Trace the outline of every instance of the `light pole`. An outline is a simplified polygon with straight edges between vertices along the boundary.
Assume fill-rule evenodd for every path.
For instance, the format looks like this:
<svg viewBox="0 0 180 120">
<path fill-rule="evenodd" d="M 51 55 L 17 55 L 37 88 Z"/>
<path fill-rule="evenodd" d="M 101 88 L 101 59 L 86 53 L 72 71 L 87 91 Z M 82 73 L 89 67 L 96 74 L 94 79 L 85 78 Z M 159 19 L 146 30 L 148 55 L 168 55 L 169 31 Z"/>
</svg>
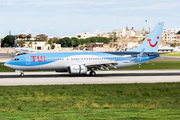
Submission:
<svg viewBox="0 0 180 120">
<path fill-rule="evenodd" d="M 1 48 L 1 14 L 0 14 L 0 48 Z M 0 5 L 0 8 L 2 5 Z M 0 13 L 2 13 L 0 12 Z"/>
<path fill-rule="evenodd" d="M 151 18 L 149 16 L 149 29 L 151 33 Z"/>
</svg>

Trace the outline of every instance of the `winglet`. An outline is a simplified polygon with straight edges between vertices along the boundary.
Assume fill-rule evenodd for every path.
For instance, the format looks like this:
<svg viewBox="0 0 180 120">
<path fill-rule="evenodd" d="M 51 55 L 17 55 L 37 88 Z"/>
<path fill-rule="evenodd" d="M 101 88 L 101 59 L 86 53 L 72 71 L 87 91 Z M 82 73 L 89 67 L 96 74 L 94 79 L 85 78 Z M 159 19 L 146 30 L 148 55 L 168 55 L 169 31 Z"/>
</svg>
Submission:
<svg viewBox="0 0 180 120">
<path fill-rule="evenodd" d="M 137 55 L 136 60 L 138 60 L 142 57 L 145 50 L 145 48 L 140 52 L 141 53 Z"/>
<path fill-rule="evenodd" d="M 85 46 L 82 52 L 85 52 L 86 51 L 86 47 Z"/>
</svg>

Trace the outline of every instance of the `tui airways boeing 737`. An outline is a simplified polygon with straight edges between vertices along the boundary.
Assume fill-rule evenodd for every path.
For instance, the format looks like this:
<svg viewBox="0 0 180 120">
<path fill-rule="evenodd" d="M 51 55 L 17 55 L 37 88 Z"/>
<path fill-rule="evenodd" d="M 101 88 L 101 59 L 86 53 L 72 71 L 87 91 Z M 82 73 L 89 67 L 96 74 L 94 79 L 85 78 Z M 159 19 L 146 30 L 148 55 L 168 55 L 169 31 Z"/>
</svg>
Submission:
<svg viewBox="0 0 180 120">
<path fill-rule="evenodd" d="M 164 22 L 159 22 L 153 30 L 143 42 L 140 46 L 131 50 L 123 52 L 84 52 L 86 51 L 80 52 L 70 52 L 48 53 L 35 53 L 20 55 L 15 57 L 11 60 L 5 63 L 5 66 L 14 70 L 17 72 L 20 72 L 20 76 L 24 76 L 24 75 L 23 71 L 44 70 L 54 70 L 57 72 L 69 72 L 69 74 L 77 74 L 82 75 L 87 74 L 88 71 L 90 71 L 89 74 L 93 76 L 96 75 L 95 70 L 108 69 L 106 70 L 112 69 L 129 67 L 141 64 L 142 63 L 149 61 L 160 56 L 158 52 L 158 48 L 160 43 Z"/>
</svg>

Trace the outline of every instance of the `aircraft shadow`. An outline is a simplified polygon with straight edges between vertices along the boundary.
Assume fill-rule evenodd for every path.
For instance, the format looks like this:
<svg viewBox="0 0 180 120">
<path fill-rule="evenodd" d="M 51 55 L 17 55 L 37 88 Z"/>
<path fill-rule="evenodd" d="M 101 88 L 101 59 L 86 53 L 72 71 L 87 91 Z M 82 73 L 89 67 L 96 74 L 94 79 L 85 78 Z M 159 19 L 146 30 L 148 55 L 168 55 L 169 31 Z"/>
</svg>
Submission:
<svg viewBox="0 0 180 120">
<path fill-rule="evenodd" d="M 46 74 L 42 75 L 26 75 L 26 72 L 23 77 L 19 76 L 19 74 L 15 75 L 0 75 L 0 79 L 3 78 L 52 78 L 57 77 L 55 78 L 60 77 L 58 78 L 65 77 L 69 78 L 74 77 L 86 77 L 84 78 L 89 77 L 124 77 L 128 76 L 126 77 L 133 76 L 180 76 L 180 73 L 116 73 L 112 74 L 114 73 L 108 74 L 98 74 L 95 76 L 90 76 L 89 74 L 85 75 L 77 75 L 61 74 L 55 74 L 49 75 L 51 74 L 45 75 Z"/>
</svg>

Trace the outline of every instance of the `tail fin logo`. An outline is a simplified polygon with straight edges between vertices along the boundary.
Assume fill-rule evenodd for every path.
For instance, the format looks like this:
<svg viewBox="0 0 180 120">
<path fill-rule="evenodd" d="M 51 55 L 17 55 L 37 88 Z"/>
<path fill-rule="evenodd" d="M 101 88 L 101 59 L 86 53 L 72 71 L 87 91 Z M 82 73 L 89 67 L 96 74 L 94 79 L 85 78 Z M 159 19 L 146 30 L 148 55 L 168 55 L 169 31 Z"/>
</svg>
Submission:
<svg viewBox="0 0 180 120">
<path fill-rule="evenodd" d="M 148 41 L 150 46 L 153 47 L 155 47 L 157 45 L 158 41 L 155 42 L 157 43 L 153 44 L 155 45 L 151 44 L 151 39 L 147 39 L 147 41 Z"/>
</svg>

